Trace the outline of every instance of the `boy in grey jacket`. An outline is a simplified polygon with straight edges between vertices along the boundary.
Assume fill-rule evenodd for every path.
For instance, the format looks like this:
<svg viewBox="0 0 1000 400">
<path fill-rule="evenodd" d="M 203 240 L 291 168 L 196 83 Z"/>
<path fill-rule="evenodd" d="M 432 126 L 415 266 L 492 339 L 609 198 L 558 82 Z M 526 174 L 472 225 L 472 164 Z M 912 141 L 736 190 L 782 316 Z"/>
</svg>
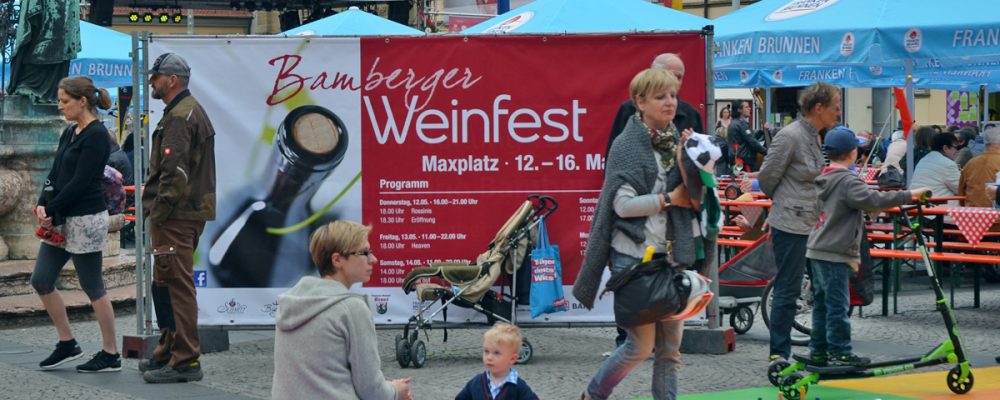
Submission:
<svg viewBox="0 0 1000 400">
<path fill-rule="evenodd" d="M 881 210 L 905 204 L 929 190 L 925 188 L 904 191 L 881 192 L 870 187 L 851 170 L 857 155 L 857 139 L 853 131 L 845 127 L 837 127 L 827 133 L 823 147 L 830 159 L 830 164 L 816 180 L 821 212 L 819 220 L 808 238 L 806 256 L 811 262 L 812 286 L 814 298 L 810 347 L 812 365 L 852 366 L 861 367 L 870 363 L 869 359 L 852 354 L 850 324 L 847 313 L 849 306 L 849 276 L 857 271 L 860 260 L 861 235 L 865 234 L 863 213 Z"/>
</svg>

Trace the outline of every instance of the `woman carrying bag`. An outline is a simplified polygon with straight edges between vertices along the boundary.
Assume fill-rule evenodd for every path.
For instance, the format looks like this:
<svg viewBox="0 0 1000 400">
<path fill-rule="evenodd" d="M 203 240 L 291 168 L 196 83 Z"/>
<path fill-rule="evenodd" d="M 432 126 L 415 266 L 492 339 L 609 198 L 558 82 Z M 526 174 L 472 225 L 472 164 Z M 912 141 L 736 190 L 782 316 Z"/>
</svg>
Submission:
<svg viewBox="0 0 1000 400">
<path fill-rule="evenodd" d="M 681 143 L 693 134 L 692 130 L 678 131 L 672 122 L 677 109 L 679 82 L 671 72 L 661 69 L 647 69 L 635 76 L 630 85 L 630 93 L 638 110 L 612 145 L 608 155 L 604 182 L 592 225 L 582 267 L 572 293 L 588 309 L 592 308 L 605 266 L 610 265 L 613 274 L 621 273 L 641 262 L 647 246 L 652 246 L 655 253 L 667 254 L 666 230 L 669 207 L 692 207 L 683 185 L 669 194 L 665 193 L 667 175 L 676 166 Z M 624 328 L 628 338 L 604 363 L 590 382 L 581 399 L 605 400 L 631 370 L 646 359 L 655 348 L 652 385 L 653 398 L 659 400 L 676 398 L 683 320 L 665 320 Z"/>
<path fill-rule="evenodd" d="M 110 152 L 110 137 L 106 128 L 97 118 L 97 108 L 108 109 L 111 103 L 106 90 L 96 88 L 89 77 L 71 77 L 62 79 L 58 86 L 58 108 L 67 120 L 74 123 L 61 134 L 54 162 L 48 175 L 43 193 L 33 211 L 39 222 L 42 242 L 30 281 L 55 326 L 59 341 L 51 355 L 39 364 L 41 369 L 53 369 L 84 355 L 71 329 L 63 299 L 55 285 L 61 269 L 72 259 L 81 287 L 91 302 L 100 328 L 102 348 L 91 360 L 75 368 L 81 373 L 121 371 L 121 362 L 116 345 L 113 307 L 105 288 L 102 274 L 103 256 L 108 230 L 108 215 L 102 183 L 105 168 Z M 62 240 L 53 240 L 53 231 Z"/>
</svg>

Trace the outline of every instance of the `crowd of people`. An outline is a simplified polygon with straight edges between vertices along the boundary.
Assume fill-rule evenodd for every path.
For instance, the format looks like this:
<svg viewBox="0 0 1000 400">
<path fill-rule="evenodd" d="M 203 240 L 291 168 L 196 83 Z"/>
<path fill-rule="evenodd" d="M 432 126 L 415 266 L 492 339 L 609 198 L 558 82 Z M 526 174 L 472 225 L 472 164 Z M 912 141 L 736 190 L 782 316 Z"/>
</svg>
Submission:
<svg viewBox="0 0 1000 400">
<path fill-rule="evenodd" d="M 777 267 L 770 318 L 770 362 L 791 358 L 791 330 L 804 274 L 811 270 L 814 303 L 810 363 L 863 367 L 870 361 L 851 352 L 847 281 L 859 262 L 864 213 L 901 205 L 931 190 L 936 196 L 965 196 L 964 206 L 993 207 L 1000 164 L 1000 128 L 990 126 L 980 135 L 974 127 L 947 129 L 926 126 L 916 129 L 913 176 L 908 190 L 880 191 L 870 187 L 853 172 L 860 162 L 905 171 L 906 137 L 899 131 L 884 141 L 841 126 L 841 88 L 822 82 L 804 88 L 798 101 L 800 117 L 773 135 L 768 146 L 760 142 L 749 125 L 754 106 L 746 100 L 722 109 L 714 129 L 706 135 L 699 111 L 677 97 L 684 78 L 684 62 L 675 54 L 660 54 L 630 81 L 629 98 L 622 103 L 611 127 L 604 178 L 581 268 L 572 292 L 584 307 L 592 309 L 605 269 L 618 276 L 648 258 L 663 259 L 679 270 L 705 268 L 692 256 L 698 229 L 707 224 L 698 217 L 709 206 L 715 178 L 691 178 L 690 165 L 727 175 L 738 165 L 745 171 L 744 188 L 759 187 L 773 202 L 767 221 Z M 192 70 L 178 54 L 166 53 L 155 60 L 149 81 L 151 96 L 167 105 L 152 137 L 149 173 L 141 201 L 150 224 L 154 272 L 152 293 L 160 334 L 159 343 L 151 357 L 138 363 L 145 382 L 188 382 L 202 379 L 192 256 L 206 222 L 215 219 L 214 129 L 204 109 L 187 89 Z M 306 276 L 278 298 L 272 395 L 276 398 L 412 399 L 410 378 L 388 380 L 382 373 L 369 301 L 350 287 L 368 281 L 378 262 L 369 242 L 371 227 L 348 221 L 334 221 L 314 231 L 308 247 L 318 276 Z M 72 124 L 62 133 L 52 170 L 34 213 L 43 229 L 59 229 L 65 240 L 42 242 L 31 282 L 54 324 L 59 341 L 51 355 L 39 364 L 47 370 L 82 357 L 54 282 L 64 264 L 71 258 L 101 327 L 103 349 L 76 369 L 81 372 L 121 371 L 121 358 L 116 347 L 112 307 L 102 283 L 101 264 L 109 216 L 102 199 L 101 174 L 108 162 L 131 170 L 130 162 L 97 118 L 96 108 L 109 108 L 108 94 L 85 77 L 64 78 L 58 87 L 58 108 Z M 581 399 L 605 399 L 636 366 L 653 355 L 651 394 L 656 400 L 677 398 L 684 321 L 667 314 L 658 321 L 620 328 L 615 346 L 580 395 Z M 518 327 L 499 322 L 483 335 L 483 372 L 472 377 L 456 399 L 531 399 L 538 398 L 514 367 L 522 341 Z M 711 162 L 684 155 L 691 142 L 711 156 Z"/>
</svg>

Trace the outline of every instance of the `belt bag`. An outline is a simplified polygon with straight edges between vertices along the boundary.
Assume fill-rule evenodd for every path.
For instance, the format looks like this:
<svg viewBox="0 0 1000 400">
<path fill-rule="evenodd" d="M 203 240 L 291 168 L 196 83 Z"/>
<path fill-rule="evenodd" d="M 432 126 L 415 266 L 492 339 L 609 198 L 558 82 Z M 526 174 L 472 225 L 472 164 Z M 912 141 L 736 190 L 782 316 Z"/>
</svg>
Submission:
<svg viewBox="0 0 1000 400">
<path fill-rule="evenodd" d="M 623 327 L 633 327 L 667 319 L 686 307 L 686 303 L 690 293 L 690 285 L 684 284 L 685 276 L 668 263 L 666 259 L 662 258 L 635 265 L 631 268 L 613 275 L 606 285 L 603 295 L 609 291 L 614 292 L 614 311 L 616 324 Z"/>
</svg>

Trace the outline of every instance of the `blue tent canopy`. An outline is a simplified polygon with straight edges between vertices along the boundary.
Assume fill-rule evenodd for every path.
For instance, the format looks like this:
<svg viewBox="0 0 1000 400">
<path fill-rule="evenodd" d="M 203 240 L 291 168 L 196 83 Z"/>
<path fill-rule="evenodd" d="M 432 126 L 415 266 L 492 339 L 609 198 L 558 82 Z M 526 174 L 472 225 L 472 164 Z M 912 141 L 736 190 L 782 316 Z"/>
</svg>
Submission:
<svg viewBox="0 0 1000 400">
<path fill-rule="evenodd" d="M 81 20 L 80 25 L 82 50 L 77 54 L 77 58 L 71 61 L 68 76 L 77 76 L 81 75 L 90 77 L 98 88 L 106 88 L 132 86 L 131 36 Z M 4 80 L 9 83 L 10 65 L 5 65 Z"/>
<path fill-rule="evenodd" d="M 82 50 L 71 63 L 69 74 L 71 76 L 82 75 L 89 76 L 98 87 L 119 87 L 132 85 L 132 61 L 130 55 L 132 44 L 131 36 L 84 21 L 80 21 Z"/>
<path fill-rule="evenodd" d="M 849 87 L 902 85 L 906 77 L 906 64 L 910 65 L 916 86 L 954 88 L 982 85 L 1000 86 L 1000 73 L 1000 28 L 995 17 L 1000 13 L 1000 0 L 964 0 L 960 6 L 933 0 L 763 0 L 715 20 L 716 36 L 715 67 L 730 79 L 718 79 L 718 87 L 745 86 L 738 77 L 758 76 L 752 83 L 774 86 L 795 86 L 808 81 L 788 78 L 807 77 L 814 73 L 821 75 L 823 67 L 838 72 L 830 82 Z M 775 71 L 786 79 L 780 82 L 768 82 L 768 75 L 772 81 Z M 977 71 L 957 73 L 964 70 Z"/>
<path fill-rule="evenodd" d="M 542 33 L 594 33 L 652 31 L 683 31 L 700 30 L 713 22 L 706 19 L 642 0 L 537 0 L 468 28 L 461 32 L 468 34 Z"/>
<path fill-rule="evenodd" d="M 421 31 L 371 14 L 360 10 L 356 7 L 350 7 L 349 9 L 332 16 L 328 17 L 282 32 L 283 35 L 320 35 L 343 36 L 375 36 L 398 35 L 426 35 Z"/>
</svg>

